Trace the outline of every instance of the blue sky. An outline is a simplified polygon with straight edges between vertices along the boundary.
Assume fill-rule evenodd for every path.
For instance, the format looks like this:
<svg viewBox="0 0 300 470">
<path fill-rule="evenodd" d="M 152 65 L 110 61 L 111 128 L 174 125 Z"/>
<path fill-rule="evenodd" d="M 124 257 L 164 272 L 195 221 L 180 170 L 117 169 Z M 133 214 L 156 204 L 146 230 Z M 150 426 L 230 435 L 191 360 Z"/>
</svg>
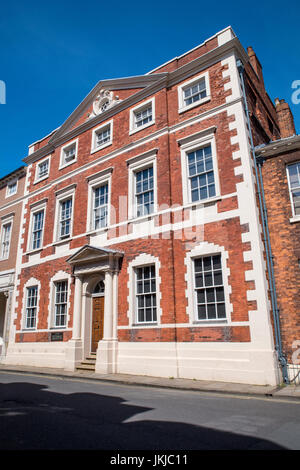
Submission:
<svg viewBox="0 0 300 470">
<path fill-rule="evenodd" d="M 100 79 L 116 78 L 143 74 L 174 57 L 191 49 L 230 24 L 244 46 L 252 46 L 263 66 L 265 83 L 271 99 L 284 98 L 290 105 L 295 117 L 296 131 L 300 134 L 300 104 L 296 105 L 291 102 L 293 80 L 300 80 L 299 30 L 300 5 L 298 0 L 289 1 L 283 9 L 283 1 L 273 0 L 254 2 L 228 1 L 202 2 L 195 0 L 176 2 L 170 0 L 145 2 L 136 1 L 126 2 L 115 0 L 112 4 L 95 1 L 58 1 L 44 2 L 18 1 L 2 3 L 0 13 L 0 46 L 1 50 L 0 79 L 6 83 L 6 104 L 0 104 L 0 178 L 23 164 L 22 159 L 28 154 L 28 145 L 60 126 Z"/>
</svg>

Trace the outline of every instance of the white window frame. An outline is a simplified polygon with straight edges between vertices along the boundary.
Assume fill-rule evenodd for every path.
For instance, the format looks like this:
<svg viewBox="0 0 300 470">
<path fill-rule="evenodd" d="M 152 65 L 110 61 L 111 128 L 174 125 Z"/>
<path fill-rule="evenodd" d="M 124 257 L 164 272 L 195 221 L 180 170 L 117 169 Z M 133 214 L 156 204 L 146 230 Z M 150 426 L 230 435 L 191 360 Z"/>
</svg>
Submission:
<svg viewBox="0 0 300 470">
<path fill-rule="evenodd" d="M 161 283 L 160 270 L 161 266 L 160 262 L 158 258 L 149 254 L 142 253 L 129 263 L 128 268 L 128 286 L 129 292 L 128 303 L 129 309 L 127 313 L 129 320 L 131 326 L 137 328 L 152 327 L 155 325 L 160 325 L 162 312 L 161 309 Z M 156 313 L 157 317 L 156 321 L 146 322 L 141 323 L 137 322 L 136 293 L 136 269 L 148 266 L 150 265 L 155 265 L 156 287 Z"/>
<path fill-rule="evenodd" d="M 70 307 L 71 285 L 71 278 L 70 274 L 63 271 L 58 271 L 50 280 L 49 298 L 48 313 L 48 330 L 67 330 L 70 319 Z M 55 310 L 56 300 L 56 284 L 63 281 L 67 281 L 67 301 L 66 324 L 63 326 L 55 326 L 56 314 Z"/>
<path fill-rule="evenodd" d="M 193 286 L 194 294 L 195 316 L 195 321 L 198 322 L 219 321 L 223 321 L 227 319 L 226 312 L 225 292 L 224 285 L 224 278 L 223 280 L 224 275 L 223 271 L 222 254 L 220 253 L 215 253 L 213 254 L 196 257 L 195 256 L 192 260 L 193 264 Z M 221 266 L 222 280 L 222 284 L 218 286 L 216 286 L 212 285 L 211 287 L 207 286 L 203 286 L 202 290 L 206 292 L 206 290 L 211 288 L 212 289 L 218 287 L 222 287 L 224 294 L 224 301 L 221 303 L 224 303 L 225 309 L 225 317 L 223 318 L 217 318 L 219 317 L 209 319 L 209 318 L 202 319 L 197 317 L 199 316 L 198 309 L 198 302 L 197 293 L 198 289 L 196 286 L 196 276 L 195 264 L 196 260 L 202 260 L 205 258 L 211 258 L 215 256 L 220 256 Z M 207 306 L 210 302 L 204 302 L 203 305 Z M 213 304 L 216 305 L 216 302 Z"/>
<path fill-rule="evenodd" d="M 60 160 L 60 164 L 59 169 L 65 168 L 66 167 L 76 162 L 77 161 L 78 149 L 78 139 L 76 139 L 68 143 L 61 148 Z M 75 155 L 74 159 L 68 162 L 65 162 L 65 150 L 74 145 L 75 143 Z"/>
<path fill-rule="evenodd" d="M 156 324 L 157 322 L 157 281 L 156 266 L 154 262 L 153 264 L 149 264 L 135 267 L 134 269 L 135 291 L 135 324 L 139 325 L 140 324 L 148 324 L 152 323 Z M 155 293 L 151 292 L 147 293 L 144 292 L 140 294 L 137 291 L 137 284 L 138 280 L 137 275 L 137 271 L 140 269 L 149 268 L 153 267 L 154 265 L 155 275 Z M 138 297 L 141 296 L 146 296 L 147 294 L 150 295 L 155 295 L 155 299 L 156 319 L 140 321 L 138 319 Z M 150 308 L 153 309 L 152 305 Z M 149 278 L 152 279 L 154 278 Z"/>
<path fill-rule="evenodd" d="M 68 314 L 68 307 L 69 287 L 68 280 L 66 279 L 62 279 L 64 280 L 58 280 L 54 282 L 54 307 L 53 318 L 54 322 L 53 327 L 56 328 L 66 328 L 67 324 Z M 58 317 L 57 312 L 57 306 L 61 306 L 62 304 L 66 306 L 66 311 L 64 315 L 65 317 L 65 323 L 62 325 L 57 325 L 56 322 Z M 66 291 L 62 291 L 65 293 L 66 297 L 65 301 L 63 304 L 62 302 L 58 303 L 57 300 L 57 294 L 58 284 L 62 284 L 63 283 L 67 284 L 66 285 Z M 60 316 L 62 316 L 61 313 Z"/>
<path fill-rule="evenodd" d="M 39 306 L 40 299 L 41 283 L 35 278 L 30 278 L 25 284 L 23 290 L 23 302 L 22 313 L 23 311 L 22 320 L 22 330 L 31 331 L 36 331 L 37 329 L 38 322 Z M 37 287 L 37 296 L 36 311 L 35 326 L 33 327 L 28 327 L 26 326 L 27 322 L 27 307 L 28 293 L 28 289 L 33 288 L 33 287 Z"/>
<path fill-rule="evenodd" d="M 207 134 L 207 131 L 202 131 L 194 136 L 189 136 L 182 141 L 186 143 L 183 143 L 180 148 L 181 150 L 181 160 L 182 180 L 183 202 L 183 206 L 202 204 L 220 199 L 220 187 L 218 167 L 216 149 L 216 145 L 214 133 Z M 190 181 L 188 165 L 188 154 L 201 148 L 208 146 L 209 145 L 211 146 L 213 167 L 215 190 L 215 195 L 198 201 L 192 201 L 191 194 Z"/>
<path fill-rule="evenodd" d="M 46 179 L 49 177 L 50 167 L 50 163 L 51 159 L 50 156 L 49 156 L 38 162 L 36 166 L 35 179 L 34 183 L 37 183 Z M 41 165 L 48 161 L 48 170 L 46 175 L 39 177 L 39 169 Z"/>
<path fill-rule="evenodd" d="M 141 103 L 135 107 L 130 110 L 129 129 L 129 135 L 131 135 L 150 126 L 155 124 L 155 99 L 154 97 L 150 99 Z M 136 113 L 141 111 L 144 109 L 148 108 L 151 103 L 152 113 L 152 120 L 142 126 L 136 127 L 136 123 L 135 118 Z"/>
<path fill-rule="evenodd" d="M 112 145 L 113 137 L 113 120 L 111 120 L 101 125 L 94 129 L 93 128 L 92 135 L 91 150 L 91 154 L 92 154 L 111 145 Z M 107 129 L 108 127 L 110 130 L 110 137 L 109 141 L 105 142 L 102 144 L 97 146 L 96 143 L 97 138 L 97 134 Z"/>
<path fill-rule="evenodd" d="M 178 86 L 178 112 L 179 114 L 202 104 L 206 102 L 210 101 L 211 97 L 209 74 L 207 71 L 185 82 Z M 196 84 L 203 79 L 205 79 L 206 91 L 207 96 L 188 105 L 185 105 L 184 98 L 184 90 Z"/>
<path fill-rule="evenodd" d="M 8 198 L 17 194 L 18 186 L 18 180 L 19 179 L 15 178 L 14 179 L 8 182 L 7 184 L 6 191 L 6 196 L 4 197 Z M 10 189 L 8 189 L 12 186 L 16 187 L 15 188 L 14 192 L 10 193 Z"/>
<path fill-rule="evenodd" d="M 157 211 L 157 165 L 156 158 L 157 148 L 133 158 L 127 161 L 128 168 L 129 172 L 128 185 L 129 183 L 128 192 L 128 218 L 131 219 L 135 219 L 135 218 L 139 220 L 144 217 L 152 217 Z M 153 166 L 153 194 L 154 198 L 153 209 L 153 213 L 142 216 L 137 216 L 136 193 L 136 173 L 148 168 Z"/>
<path fill-rule="evenodd" d="M 298 164 L 300 165 L 300 162 L 298 161 L 297 161 L 289 163 L 286 167 L 286 170 L 288 185 L 292 211 L 292 219 L 289 220 L 293 222 L 295 221 L 299 221 L 300 219 L 300 215 L 298 214 L 297 216 L 295 213 L 295 209 L 293 199 L 292 191 L 289 174 L 288 167 L 293 165 Z"/>
<path fill-rule="evenodd" d="M 43 246 L 44 233 L 45 229 L 46 209 L 46 202 L 44 202 L 37 205 L 35 203 L 31 208 L 31 212 L 29 229 L 29 233 L 27 245 L 27 252 L 33 252 L 42 250 Z M 34 215 L 42 211 L 44 212 L 43 221 L 43 225 L 41 238 L 40 247 L 38 248 L 33 248 L 33 237 L 34 219 Z"/>
<path fill-rule="evenodd" d="M 2 260 L 6 260 L 8 259 L 10 254 L 11 242 L 13 227 L 13 216 L 6 217 L 4 216 L 1 221 L 1 226 L 0 243 L 1 241 L 0 248 L 0 261 Z M 5 227 L 7 226 L 10 225 L 10 229 L 9 236 L 7 254 L 6 256 L 3 256 L 3 245 L 4 241 Z"/>
<path fill-rule="evenodd" d="M 186 268 L 186 273 L 185 277 L 187 289 L 186 290 L 186 297 L 188 301 L 187 309 L 186 310 L 190 320 L 190 324 L 210 325 L 223 323 L 226 324 L 231 324 L 231 315 L 233 310 L 233 306 L 230 302 L 231 287 L 229 286 L 228 279 L 230 275 L 230 271 L 227 266 L 228 253 L 223 246 L 214 245 L 213 243 L 203 242 L 186 254 L 185 262 Z M 226 317 L 223 319 L 198 319 L 198 315 L 195 280 L 194 260 L 197 259 L 216 255 L 221 255 L 222 276 L 225 302 L 225 309 Z"/>
<path fill-rule="evenodd" d="M 106 230 L 110 226 L 111 220 L 111 180 L 113 168 L 109 168 L 87 178 L 89 187 L 88 192 L 88 200 L 87 223 L 87 232 L 96 231 L 101 231 Z M 101 227 L 96 229 L 94 225 L 94 190 L 101 186 L 106 185 L 104 184 L 108 184 L 108 200 L 107 207 L 108 205 L 107 224 L 105 227 Z"/>
<path fill-rule="evenodd" d="M 71 188 L 66 188 L 56 193 L 56 202 L 55 219 L 54 234 L 53 243 L 61 243 L 69 241 L 72 237 L 73 231 L 74 213 L 75 191 L 75 186 L 77 185 L 72 185 Z M 60 238 L 60 222 L 61 204 L 68 199 L 72 199 L 72 209 L 71 216 L 70 231 L 67 237 Z"/>
</svg>

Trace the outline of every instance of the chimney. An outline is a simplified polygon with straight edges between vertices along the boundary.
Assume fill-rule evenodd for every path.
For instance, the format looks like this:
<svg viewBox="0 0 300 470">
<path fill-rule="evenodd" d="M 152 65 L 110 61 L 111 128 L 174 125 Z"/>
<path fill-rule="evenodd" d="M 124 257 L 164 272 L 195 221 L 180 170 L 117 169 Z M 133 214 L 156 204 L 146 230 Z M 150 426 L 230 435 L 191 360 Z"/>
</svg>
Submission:
<svg viewBox="0 0 300 470">
<path fill-rule="evenodd" d="M 261 82 L 261 83 L 264 88 L 264 82 L 262 70 L 262 67 L 252 47 L 250 45 L 247 49 L 247 51 L 249 58 L 250 62 L 258 77 Z"/>
<path fill-rule="evenodd" d="M 279 100 L 277 97 L 275 100 L 276 113 L 277 112 L 278 123 L 280 130 L 281 138 L 285 138 L 290 137 L 296 134 L 294 120 L 293 115 L 291 111 L 288 103 L 286 103 L 284 99 Z"/>
</svg>

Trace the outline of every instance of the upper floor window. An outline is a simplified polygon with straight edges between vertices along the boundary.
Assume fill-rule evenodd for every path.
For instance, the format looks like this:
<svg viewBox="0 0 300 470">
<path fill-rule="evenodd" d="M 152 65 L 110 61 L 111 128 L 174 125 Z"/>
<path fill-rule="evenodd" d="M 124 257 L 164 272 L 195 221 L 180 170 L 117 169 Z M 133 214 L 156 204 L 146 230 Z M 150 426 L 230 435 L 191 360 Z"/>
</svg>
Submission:
<svg viewBox="0 0 300 470">
<path fill-rule="evenodd" d="M 106 147 L 112 143 L 112 137 L 113 121 L 110 121 L 110 122 L 103 125 L 93 130 L 92 137 L 92 147 L 91 151 L 92 153 Z"/>
<path fill-rule="evenodd" d="M 40 248 L 42 243 L 42 239 L 44 223 L 44 210 L 40 210 L 40 211 L 34 213 L 33 215 L 32 226 L 31 247 L 32 251 Z"/>
<path fill-rule="evenodd" d="M 8 222 L 2 225 L 1 236 L 1 251 L 0 255 L 1 255 L 0 259 L 6 259 L 9 257 L 10 245 L 11 234 L 12 226 L 12 222 Z"/>
<path fill-rule="evenodd" d="M 66 145 L 61 149 L 61 153 L 60 168 L 61 168 L 70 164 L 71 164 L 77 160 L 77 159 L 77 158 L 78 138 L 77 140 Z"/>
<path fill-rule="evenodd" d="M 210 100 L 210 91 L 209 78 L 208 73 L 205 73 L 188 81 L 179 86 L 178 90 L 179 112 L 182 112 L 193 107 Z"/>
<path fill-rule="evenodd" d="M 154 212 L 154 185 L 153 166 L 135 172 L 135 196 L 136 216 L 138 217 L 150 214 Z"/>
<path fill-rule="evenodd" d="M 47 158 L 37 164 L 36 171 L 35 181 L 39 181 L 43 179 L 48 177 L 49 173 L 50 160 L 51 159 Z"/>
<path fill-rule="evenodd" d="M 152 99 L 134 108 L 130 112 L 130 134 L 134 133 L 151 125 L 154 124 L 155 120 L 154 97 Z"/>
<path fill-rule="evenodd" d="M 179 140 L 181 152 L 181 163 L 182 179 L 183 201 L 184 205 L 213 200 L 220 196 L 220 190 L 218 172 L 218 165 L 216 151 L 215 137 L 214 136 L 215 128 L 214 126 L 195 134 L 189 135 Z"/>
<path fill-rule="evenodd" d="M 17 180 L 15 180 L 7 184 L 6 198 L 7 197 L 11 196 L 17 193 Z"/>
<path fill-rule="evenodd" d="M 299 162 L 292 164 L 287 167 L 289 185 L 291 202 L 292 206 L 293 216 L 296 217 L 300 217 L 300 162 Z"/>
<path fill-rule="evenodd" d="M 203 257 L 194 259 L 194 282 L 195 302 L 197 311 L 195 316 L 199 320 L 211 320 L 226 319 L 225 299 L 221 259 L 221 254 Z"/>
<path fill-rule="evenodd" d="M 59 239 L 63 239 L 69 237 L 71 234 L 72 209 L 72 198 L 68 198 L 68 199 L 61 201 L 60 200 L 59 217 L 59 228 L 58 232 L 59 236 Z"/>
<path fill-rule="evenodd" d="M 108 225 L 108 195 L 109 187 L 108 182 L 93 189 L 93 229 L 97 229 L 105 227 Z"/>
<path fill-rule="evenodd" d="M 128 211 L 128 216 L 130 219 L 149 215 L 155 213 L 157 209 L 157 174 L 156 155 L 157 149 L 153 149 L 145 153 L 127 160 L 129 171 Z"/>
<path fill-rule="evenodd" d="M 213 164 L 211 144 L 210 144 L 191 152 L 187 153 L 189 188 L 190 190 L 191 202 L 199 201 L 207 199 L 216 195 L 216 191 Z"/>
</svg>

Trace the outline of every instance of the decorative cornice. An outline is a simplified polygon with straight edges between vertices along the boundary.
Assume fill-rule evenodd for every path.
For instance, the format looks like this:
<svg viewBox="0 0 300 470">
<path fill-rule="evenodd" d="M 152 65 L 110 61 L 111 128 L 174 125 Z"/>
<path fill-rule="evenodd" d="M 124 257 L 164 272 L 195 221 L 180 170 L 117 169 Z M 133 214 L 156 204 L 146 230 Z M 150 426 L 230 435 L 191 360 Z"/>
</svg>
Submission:
<svg viewBox="0 0 300 470">
<path fill-rule="evenodd" d="M 113 167 L 109 167 L 97 173 L 87 177 L 86 179 L 89 183 L 94 181 L 95 180 L 99 179 L 97 178 L 106 177 L 104 176 L 108 175 L 112 174 L 113 170 Z"/>
<path fill-rule="evenodd" d="M 105 80 L 98 83 L 64 123 L 53 135 L 48 144 L 22 160 L 28 164 L 32 163 L 54 151 L 55 148 L 72 139 L 89 129 L 111 118 L 118 113 L 152 95 L 161 89 L 172 86 L 195 74 L 195 73 L 205 69 L 224 58 L 227 53 L 234 51 L 239 58 L 244 62 L 249 62 L 249 57 L 237 37 L 206 53 L 172 72 L 167 72 L 136 77 L 131 77 L 123 79 Z M 94 117 L 75 128 L 67 131 L 68 127 L 72 125 L 79 117 L 86 108 L 96 97 L 100 89 L 105 87 L 108 90 L 131 88 L 137 87 L 143 86 L 142 90 L 119 102 L 99 115 Z"/>
<path fill-rule="evenodd" d="M 262 158 L 274 157 L 280 154 L 290 152 L 290 151 L 300 149 L 300 135 L 294 135 L 294 136 L 279 140 L 270 142 L 262 147 L 257 147 L 255 150 L 257 157 L 264 157 Z"/>
<path fill-rule="evenodd" d="M 211 126 L 211 127 L 204 129 L 195 133 L 181 138 L 177 140 L 178 144 L 181 146 L 196 140 L 213 134 L 216 132 L 217 126 Z"/>
<path fill-rule="evenodd" d="M 8 182 L 12 180 L 17 179 L 26 175 L 26 168 L 25 166 L 21 166 L 21 167 L 6 175 L 0 179 L 0 189 L 4 187 Z"/>
</svg>

